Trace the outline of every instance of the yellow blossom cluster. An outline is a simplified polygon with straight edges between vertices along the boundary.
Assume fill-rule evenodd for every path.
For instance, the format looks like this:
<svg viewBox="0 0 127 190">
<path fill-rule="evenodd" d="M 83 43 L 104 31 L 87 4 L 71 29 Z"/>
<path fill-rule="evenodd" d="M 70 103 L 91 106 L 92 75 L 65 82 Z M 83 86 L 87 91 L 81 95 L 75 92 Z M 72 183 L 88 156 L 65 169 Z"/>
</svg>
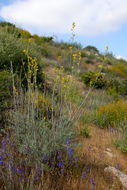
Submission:
<svg viewBox="0 0 127 190">
<path fill-rule="evenodd" d="M 81 61 L 81 52 L 76 52 L 78 53 L 75 53 L 71 56 L 73 56 L 73 63 L 79 66 Z"/>
</svg>

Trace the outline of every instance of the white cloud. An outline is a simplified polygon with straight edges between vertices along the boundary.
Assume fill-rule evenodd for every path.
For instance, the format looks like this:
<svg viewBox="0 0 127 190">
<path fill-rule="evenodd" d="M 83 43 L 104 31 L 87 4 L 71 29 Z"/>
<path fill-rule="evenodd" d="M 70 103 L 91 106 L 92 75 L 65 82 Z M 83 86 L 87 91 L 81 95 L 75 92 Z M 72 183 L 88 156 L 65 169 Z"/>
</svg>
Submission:
<svg viewBox="0 0 127 190">
<path fill-rule="evenodd" d="M 127 58 L 126 58 L 122 56 L 116 56 L 117 59 L 122 59 L 126 61 L 127 61 Z"/>
<path fill-rule="evenodd" d="M 18 0 L 7 6 L 3 6 L 0 10 L 0 16 L 11 22 L 13 22 L 27 29 L 31 29 L 34 33 L 35 28 L 43 32 L 66 33 L 70 30 L 71 24 L 74 20 L 77 24 L 77 28 L 76 33 L 84 35 L 96 35 L 115 30 L 120 29 L 121 25 L 127 22 L 127 0 L 70 0 Z"/>
</svg>

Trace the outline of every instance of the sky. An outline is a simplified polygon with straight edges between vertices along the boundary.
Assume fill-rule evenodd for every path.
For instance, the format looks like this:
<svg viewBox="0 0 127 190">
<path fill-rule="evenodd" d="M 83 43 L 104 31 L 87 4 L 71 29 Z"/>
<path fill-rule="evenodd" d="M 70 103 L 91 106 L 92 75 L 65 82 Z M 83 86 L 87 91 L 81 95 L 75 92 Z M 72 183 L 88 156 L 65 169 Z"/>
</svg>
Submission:
<svg viewBox="0 0 127 190">
<path fill-rule="evenodd" d="M 127 37 L 126 39 L 127 31 L 127 0 L 60 0 L 0 0 L 0 20 L 3 20 L 11 22 L 24 29 L 29 30 L 32 34 L 36 33 L 40 35 L 51 35 L 56 36 L 57 40 L 69 41 L 71 34 L 71 26 L 74 21 L 76 24 L 75 32 L 76 34 L 75 40 L 83 45 L 83 47 L 90 45 L 96 46 L 101 52 L 104 52 L 107 45 L 109 46 L 109 51 L 113 53 L 115 56 L 120 57 L 127 59 Z"/>
</svg>

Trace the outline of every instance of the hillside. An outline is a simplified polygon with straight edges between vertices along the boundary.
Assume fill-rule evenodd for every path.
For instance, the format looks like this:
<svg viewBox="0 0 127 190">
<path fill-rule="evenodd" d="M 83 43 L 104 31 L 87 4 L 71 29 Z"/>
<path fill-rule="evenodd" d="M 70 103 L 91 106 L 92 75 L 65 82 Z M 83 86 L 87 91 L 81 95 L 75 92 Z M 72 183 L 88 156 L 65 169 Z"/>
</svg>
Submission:
<svg viewBox="0 0 127 190">
<path fill-rule="evenodd" d="M 1 22 L 0 25 L 0 139 L 1 143 L 0 150 L 0 190 L 7 190 L 85 190 L 122 190 L 124 187 L 121 180 L 104 171 L 108 166 L 112 166 L 118 171 L 122 172 L 127 176 L 127 170 L 126 166 L 127 162 L 127 73 L 127 61 L 123 59 L 118 59 L 106 48 L 105 52 L 101 53 L 96 47 L 90 46 L 84 47 L 73 40 L 70 42 L 56 42 L 52 36 L 47 37 L 43 36 L 33 35 L 27 31 L 17 27 L 11 23 Z"/>
</svg>

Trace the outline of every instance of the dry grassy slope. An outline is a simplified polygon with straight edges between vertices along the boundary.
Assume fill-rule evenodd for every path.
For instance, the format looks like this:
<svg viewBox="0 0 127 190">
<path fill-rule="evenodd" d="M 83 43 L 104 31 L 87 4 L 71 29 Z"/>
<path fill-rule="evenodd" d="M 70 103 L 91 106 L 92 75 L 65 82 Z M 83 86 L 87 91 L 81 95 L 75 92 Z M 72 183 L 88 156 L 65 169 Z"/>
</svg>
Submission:
<svg viewBox="0 0 127 190">
<path fill-rule="evenodd" d="M 82 144 L 83 145 L 79 148 L 78 153 L 80 155 L 87 155 L 89 159 L 89 161 L 94 162 L 99 164 L 101 163 L 106 166 L 109 165 L 116 167 L 118 166 L 119 168 L 127 174 L 127 155 L 121 152 L 120 150 L 116 149 L 112 142 L 113 142 L 113 140 L 117 139 L 119 135 L 117 132 L 112 132 L 106 129 L 101 129 L 96 126 L 92 125 L 94 126 L 90 126 L 91 136 L 90 138 L 86 138 L 80 137 L 79 139 Z M 108 154 L 108 152 L 110 153 L 112 154 Z M 79 128 L 81 127 L 80 125 Z"/>
<path fill-rule="evenodd" d="M 77 149 L 78 156 L 83 159 L 84 165 L 92 166 L 90 174 L 86 177 L 85 185 L 90 188 L 90 186 L 88 178 L 91 177 L 95 179 L 96 183 L 96 190 L 103 190 L 106 186 L 108 190 L 122 190 L 122 188 L 118 181 L 113 181 L 111 178 L 110 181 L 104 172 L 104 168 L 110 165 L 119 169 L 125 173 L 126 175 L 127 173 L 127 155 L 120 152 L 120 150 L 116 149 L 112 142 L 119 137 L 119 136 L 118 132 L 111 132 L 110 130 L 106 129 L 101 129 L 94 125 L 90 125 L 90 131 L 91 137 L 89 138 L 85 138 L 80 135 L 80 128 L 81 130 L 83 124 L 79 121 L 76 128 L 78 142 L 82 144 Z M 84 190 L 84 181 L 82 180 L 81 179 L 80 183 L 78 178 L 74 179 L 73 186 L 69 187 L 69 189 L 66 185 L 66 190 L 77 189 L 77 184 L 79 183 L 80 189 L 80 190 Z M 55 77 L 57 76 L 53 67 L 48 67 L 47 69 L 46 67 L 46 72 L 47 78 L 50 77 L 50 78 Z M 82 82 L 76 81 L 75 85 L 79 85 L 78 86 L 84 95 L 85 98 L 84 87 L 84 86 Z M 77 104 L 73 104 L 73 109 L 75 112 L 78 108 Z M 85 110 L 87 109 L 83 108 L 85 112 Z M 50 81 L 51 86 L 52 82 Z"/>
</svg>

